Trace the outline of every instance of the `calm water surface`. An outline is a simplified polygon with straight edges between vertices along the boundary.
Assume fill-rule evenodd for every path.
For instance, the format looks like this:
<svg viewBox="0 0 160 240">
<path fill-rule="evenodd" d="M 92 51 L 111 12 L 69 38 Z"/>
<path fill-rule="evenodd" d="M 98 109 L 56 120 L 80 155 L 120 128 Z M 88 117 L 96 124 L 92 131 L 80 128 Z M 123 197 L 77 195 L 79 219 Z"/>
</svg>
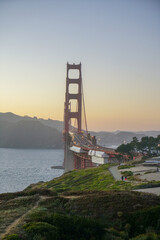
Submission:
<svg viewBox="0 0 160 240">
<path fill-rule="evenodd" d="M 0 193 L 11 192 L 21 191 L 29 185 L 33 183 L 36 183 L 40 181 L 48 181 L 63 174 L 64 171 L 59 169 L 52 169 L 51 166 L 63 165 L 64 151 L 62 150 L 47 150 L 15 149 L 6 149 L 0 148 Z"/>
</svg>

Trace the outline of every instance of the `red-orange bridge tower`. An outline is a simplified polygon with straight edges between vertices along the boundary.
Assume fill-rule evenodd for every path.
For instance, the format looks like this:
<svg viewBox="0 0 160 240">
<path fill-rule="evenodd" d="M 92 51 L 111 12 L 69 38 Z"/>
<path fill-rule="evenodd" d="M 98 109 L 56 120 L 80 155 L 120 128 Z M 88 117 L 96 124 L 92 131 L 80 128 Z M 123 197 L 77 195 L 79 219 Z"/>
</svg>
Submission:
<svg viewBox="0 0 160 240">
<path fill-rule="evenodd" d="M 95 137 L 91 137 L 87 130 L 87 124 L 85 112 L 83 90 L 82 85 L 82 81 L 81 64 L 71 64 L 67 63 L 66 89 L 65 97 L 64 114 L 64 165 L 65 171 L 70 171 L 74 169 L 80 169 L 95 166 L 99 163 L 103 165 L 104 159 L 108 159 L 112 156 L 116 154 L 112 149 L 106 149 L 96 145 Z M 85 120 L 86 130 L 86 135 L 82 131 L 82 102 L 83 104 L 84 116 Z M 71 119 L 76 119 L 77 123 L 77 129 L 72 127 L 71 130 Z M 77 92 L 70 92 L 70 86 L 76 85 Z M 76 70 L 77 73 L 79 74 L 71 78 L 69 73 Z M 72 105 L 72 101 L 76 101 L 77 107 L 73 112 Z"/>
<path fill-rule="evenodd" d="M 65 103 L 65 114 L 64 112 L 65 120 L 65 126 L 64 133 L 67 134 L 69 133 L 69 129 L 70 121 L 72 118 L 77 119 L 78 127 L 78 133 L 82 132 L 81 131 L 81 118 L 82 104 L 82 100 L 81 91 L 82 85 L 81 68 L 81 63 L 77 65 L 76 64 L 70 65 L 72 64 L 67 63 L 67 69 L 66 86 Z M 78 70 L 79 72 L 79 77 L 77 78 L 69 78 L 69 71 L 71 71 L 72 70 Z M 71 100 L 77 100 L 78 108 L 79 109 L 75 112 L 74 113 L 71 109 Z M 78 93 L 70 93 L 69 90 L 70 85 L 74 85 L 72 84 L 76 85 L 74 84 L 78 85 Z"/>
</svg>

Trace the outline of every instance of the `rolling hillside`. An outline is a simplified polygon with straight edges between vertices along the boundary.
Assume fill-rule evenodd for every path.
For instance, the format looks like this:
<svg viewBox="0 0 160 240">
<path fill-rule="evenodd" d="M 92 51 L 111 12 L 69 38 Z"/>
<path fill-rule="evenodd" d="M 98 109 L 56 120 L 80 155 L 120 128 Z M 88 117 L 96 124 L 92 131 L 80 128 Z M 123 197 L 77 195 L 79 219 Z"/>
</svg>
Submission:
<svg viewBox="0 0 160 240">
<path fill-rule="evenodd" d="M 63 142 L 62 133 L 56 129 L 43 125 L 42 123 L 36 120 L 22 120 L 15 122 L 0 121 L 0 147 L 9 148 L 49 148 L 53 149 L 58 148 L 63 148 Z"/>
<path fill-rule="evenodd" d="M 151 239 L 156 240 L 160 239 L 159 230 L 160 197 L 156 195 L 130 191 L 126 189 L 131 188 L 132 183 L 119 181 L 115 181 L 108 171 L 109 165 L 104 165 L 100 167 L 66 173 L 62 176 L 45 183 L 32 184 L 22 192 L 12 193 L 0 194 L 0 200 L 1 204 L 0 211 L 0 239 L 21 240 L 53 240 L 51 239 L 60 240 L 80 239 L 83 240 L 106 240 L 110 239 L 117 240 L 144 240 Z"/>
<path fill-rule="evenodd" d="M 64 122 L 50 119 L 45 119 L 34 117 L 25 116 L 23 117 L 9 112 L 7 113 L 0 113 L 0 147 L 15 147 L 50 148 L 63 147 L 62 139 L 63 123 Z M 133 137 L 137 137 L 139 140 L 145 136 L 151 136 L 155 137 L 160 134 L 160 131 L 146 131 L 136 132 L 122 131 L 110 132 L 103 131 L 99 132 L 91 132 L 91 134 L 96 136 L 98 144 L 104 146 L 109 147 L 114 146 L 116 147 L 123 143 L 127 143 L 131 141 Z"/>
</svg>

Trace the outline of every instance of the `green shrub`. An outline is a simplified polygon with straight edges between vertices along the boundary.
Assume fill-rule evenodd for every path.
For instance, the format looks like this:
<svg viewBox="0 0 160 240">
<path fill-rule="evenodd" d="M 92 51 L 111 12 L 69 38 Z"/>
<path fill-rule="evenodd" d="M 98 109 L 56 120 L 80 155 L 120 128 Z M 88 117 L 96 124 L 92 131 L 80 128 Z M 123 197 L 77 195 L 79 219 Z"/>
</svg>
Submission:
<svg viewBox="0 0 160 240">
<path fill-rule="evenodd" d="M 2 239 L 7 240 L 21 240 L 21 238 L 16 234 L 13 234 L 9 235 Z"/>
<path fill-rule="evenodd" d="M 124 227 L 125 231 L 129 233 L 130 229 L 131 229 L 131 225 L 127 223 L 126 224 Z"/>
<path fill-rule="evenodd" d="M 25 195 L 33 195 L 38 194 L 48 196 L 57 196 L 57 192 L 56 191 L 52 191 L 49 189 L 42 187 L 40 188 L 36 188 L 29 190 L 31 189 L 27 189 L 23 191 Z"/>
<path fill-rule="evenodd" d="M 131 226 L 131 230 L 130 228 L 131 234 L 131 235 L 135 235 L 145 233 L 147 229 L 151 227 L 158 231 L 160 230 L 159 228 L 160 216 L 160 206 L 156 206 L 158 207 L 154 207 L 147 209 L 143 210 L 139 210 L 131 214 L 130 215 L 127 220 L 129 221 L 127 221 Z"/>
<path fill-rule="evenodd" d="M 31 239 L 32 239 L 38 234 L 40 236 L 44 237 L 44 239 L 49 240 L 53 240 L 51 239 L 57 240 L 58 238 L 58 232 L 56 227 L 48 223 L 44 222 L 31 222 L 29 223 L 24 225 L 24 228 L 25 230 L 28 234 Z"/>
<path fill-rule="evenodd" d="M 155 233 L 148 233 L 146 234 L 142 234 L 130 239 L 131 240 L 159 240 L 160 239 L 160 235 L 158 235 Z"/>
<path fill-rule="evenodd" d="M 109 229 L 108 228 L 108 232 L 112 234 L 114 236 L 120 237 L 120 235 L 119 231 L 112 227 Z"/>
<path fill-rule="evenodd" d="M 70 239 L 87 239 L 85 240 L 92 239 L 98 240 L 103 239 L 103 237 L 105 232 L 104 230 L 104 226 L 98 221 L 82 217 L 72 216 L 72 217 L 64 215 L 55 214 L 53 217 L 53 224 L 60 229 L 61 239 L 66 239 L 65 237 L 67 234 L 69 240 Z"/>
<path fill-rule="evenodd" d="M 119 168 L 117 169 L 126 169 L 131 168 L 136 166 L 134 165 L 121 165 L 117 167 Z"/>
<path fill-rule="evenodd" d="M 120 174 L 123 174 L 123 176 L 128 177 L 129 176 L 133 176 L 133 172 L 131 171 L 124 171 Z"/>
<path fill-rule="evenodd" d="M 160 187 L 160 181 L 154 181 L 147 183 L 138 185 L 133 187 L 132 189 L 143 189 L 147 188 Z"/>
<path fill-rule="evenodd" d="M 47 240 L 54 239 L 63 239 L 67 240 L 74 239 L 81 239 L 86 240 L 90 239 L 99 240 L 103 239 L 105 232 L 104 227 L 105 226 L 98 221 L 82 217 L 73 216 L 69 216 L 60 214 L 56 214 L 43 212 L 38 212 L 40 213 L 35 213 L 31 215 L 31 222 L 25 225 L 24 226 L 25 231 L 28 233 L 29 237 L 33 237 L 31 239 L 37 234 L 44 237 L 48 237 Z"/>
</svg>

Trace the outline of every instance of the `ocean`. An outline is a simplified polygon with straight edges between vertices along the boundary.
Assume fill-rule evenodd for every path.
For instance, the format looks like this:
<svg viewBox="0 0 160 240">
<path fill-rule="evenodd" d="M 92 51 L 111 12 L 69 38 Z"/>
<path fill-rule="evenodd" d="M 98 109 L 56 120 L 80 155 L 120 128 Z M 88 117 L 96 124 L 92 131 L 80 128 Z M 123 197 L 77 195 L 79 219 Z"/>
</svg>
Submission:
<svg viewBox="0 0 160 240">
<path fill-rule="evenodd" d="M 64 157 L 64 149 L 45 150 L 47 149 L 16 149 L 0 148 L 0 193 L 13 192 L 21 191 L 31 184 L 36 183 L 40 181 L 48 181 L 60 176 L 64 173 L 64 169 L 54 169 L 50 167 L 55 166 L 62 166 Z"/>
</svg>

